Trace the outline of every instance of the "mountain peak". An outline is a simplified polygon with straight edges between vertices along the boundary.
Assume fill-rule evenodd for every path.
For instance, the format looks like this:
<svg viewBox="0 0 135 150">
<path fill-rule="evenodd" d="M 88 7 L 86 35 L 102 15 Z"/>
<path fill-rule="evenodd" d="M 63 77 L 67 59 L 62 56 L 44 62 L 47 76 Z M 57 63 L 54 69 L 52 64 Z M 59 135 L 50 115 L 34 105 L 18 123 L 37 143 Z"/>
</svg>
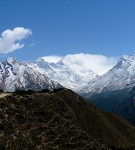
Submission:
<svg viewBox="0 0 135 150">
<path fill-rule="evenodd" d="M 45 62 L 44 58 L 42 57 L 40 57 L 35 61 L 40 62 Z"/>
<path fill-rule="evenodd" d="M 62 58 L 61 56 L 55 56 L 51 55 L 53 56 L 47 56 L 39 57 L 37 60 L 37 62 L 45 62 L 43 63 L 47 62 L 45 63 L 51 63 L 55 64 L 59 62 Z"/>
<path fill-rule="evenodd" d="M 115 68 L 123 68 L 127 69 L 130 68 L 135 67 L 135 53 L 131 54 L 133 55 L 124 55 L 122 56 L 114 67 Z"/>
<path fill-rule="evenodd" d="M 9 57 L 6 59 L 6 62 L 10 64 L 15 64 L 13 63 L 19 62 L 15 59 L 17 58 Z"/>
</svg>

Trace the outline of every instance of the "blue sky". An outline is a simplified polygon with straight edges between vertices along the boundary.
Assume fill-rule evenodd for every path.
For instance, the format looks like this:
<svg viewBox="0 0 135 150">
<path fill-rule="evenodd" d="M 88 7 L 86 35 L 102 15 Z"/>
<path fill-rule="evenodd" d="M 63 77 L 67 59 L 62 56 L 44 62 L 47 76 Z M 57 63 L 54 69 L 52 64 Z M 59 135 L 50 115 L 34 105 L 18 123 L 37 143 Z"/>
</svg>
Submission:
<svg viewBox="0 0 135 150">
<path fill-rule="evenodd" d="M 124 54 L 132 54 L 135 49 L 135 0 L 11 0 L 0 0 L 0 34 L 8 29 L 12 30 L 17 27 L 21 27 L 26 28 L 31 30 L 32 34 L 27 35 L 19 41 L 24 44 L 24 46 L 11 52 L 4 54 L 0 54 L 0 59 L 10 56 L 16 57 L 20 60 L 33 60 L 40 56 L 51 55 L 55 55 L 62 56 L 68 54 L 80 53 L 99 54 L 104 55 L 110 57 L 115 57 L 120 56 Z"/>
</svg>

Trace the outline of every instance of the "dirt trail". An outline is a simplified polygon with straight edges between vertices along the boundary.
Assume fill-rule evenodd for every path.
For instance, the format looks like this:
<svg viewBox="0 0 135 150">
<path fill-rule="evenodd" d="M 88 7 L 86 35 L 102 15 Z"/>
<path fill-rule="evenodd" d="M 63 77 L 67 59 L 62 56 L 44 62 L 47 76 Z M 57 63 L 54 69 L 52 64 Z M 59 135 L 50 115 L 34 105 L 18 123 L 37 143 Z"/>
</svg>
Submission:
<svg viewBox="0 0 135 150">
<path fill-rule="evenodd" d="M 0 98 L 2 98 L 6 96 L 11 95 L 11 93 L 0 93 Z"/>
</svg>

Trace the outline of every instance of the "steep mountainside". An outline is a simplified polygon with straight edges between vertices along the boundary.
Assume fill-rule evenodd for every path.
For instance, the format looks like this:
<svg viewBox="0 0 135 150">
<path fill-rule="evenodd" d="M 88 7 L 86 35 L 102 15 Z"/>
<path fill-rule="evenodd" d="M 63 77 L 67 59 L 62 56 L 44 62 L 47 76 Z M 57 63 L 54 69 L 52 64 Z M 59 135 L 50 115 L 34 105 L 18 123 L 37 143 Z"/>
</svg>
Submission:
<svg viewBox="0 0 135 150">
<path fill-rule="evenodd" d="M 78 67 L 80 67 L 79 64 L 78 65 L 76 61 L 74 64 L 70 64 L 67 60 L 69 56 L 67 55 L 58 62 L 56 63 L 52 63 L 46 62 L 46 60 L 42 58 L 41 58 L 34 62 L 27 62 L 27 65 L 30 67 L 40 71 L 41 72 L 45 74 L 51 79 L 59 83 L 65 87 L 69 88 L 75 91 L 77 89 L 82 85 L 92 80 L 97 78 L 98 76 L 93 71 L 89 70 L 83 70 Z"/>
<path fill-rule="evenodd" d="M 16 90 L 32 90 L 39 91 L 43 89 L 48 89 L 50 90 L 61 87 L 58 83 L 54 82 L 48 78 L 45 74 L 43 74 L 40 72 L 36 70 L 32 69 L 26 65 L 17 61 L 16 59 L 12 58 L 6 58 L 8 59 L 4 62 L 0 62 L 0 89 L 4 91 L 10 92 L 14 92 Z"/>
<path fill-rule="evenodd" d="M 130 96 L 116 108 L 114 112 L 119 115 L 128 120 L 131 124 L 135 125 L 135 86 L 130 93 Z"/>
<path fill-rule="evenodd" d="M 95 81 L 94 80 L 90 81 L 89 81 L 87 85 L 78 89 L 78 93 L 88 99 L 93 101 L 96 105 L 105 110 L 110 111 L 114 110 L 120 104 L 129 97 L 130 97 L 130 93 L 134 87 L 135 85 L 135 54 L 129 56 L 124 55 L 126 56 L 121 57 L 117 64 L 109 71 L 107 73 L 100 77 Z"/>
<path fill-rule="evenodd" d="M 108 92 L 120 90 L 133 88 L 135 85 L 135 54 L 130 56 L 124 55 L 126 56 L 121 57 L 117 64 L 109 71 L 102 76 L 98 78 L 98 80 L 94 82 L 93 81 L 89 81 L 87 85 L 84 87 L 79 89 L 78 91 L 83 94 L 86 94 L 88 96 L 95 94 L 103 93 Z"/>
<path fill-rule="evenodd" d="M 74 149 L 82 150 L 95 149 L 112 149 L 121 148 L 125 149 L 130 148 L 134 149 L 135 145 L 135 128 L 120 118 L 109 113 L 102 112 L 79 96 L 70 90 L 65 89 L 56 93 L 48 93 L 22 94 L 13 94 L 4 98 L 0 98 L 0 114 L 1 118 L 0 125 L 0 149 L 15 149 L 13 150 L 22 149 L 33 149 L 31 150 L 46 149 L 46 150 L 53 149 L 71 150 Z"/>
</svg>

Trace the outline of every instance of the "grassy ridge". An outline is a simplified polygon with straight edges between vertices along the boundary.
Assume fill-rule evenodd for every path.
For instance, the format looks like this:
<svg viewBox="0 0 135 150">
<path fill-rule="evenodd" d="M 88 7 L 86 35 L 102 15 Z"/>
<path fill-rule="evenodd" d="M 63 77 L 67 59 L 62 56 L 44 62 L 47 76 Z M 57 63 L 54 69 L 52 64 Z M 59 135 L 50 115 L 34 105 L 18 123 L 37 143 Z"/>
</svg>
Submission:
<svg viewBox="0 0 135 150">
<path fill-rule="evenodd" d="M 119 118 L 120 117 L 115 116 L 110 113 L 106 113 L 98 109 L 70 90 L 65 89 L 53 92 L 25 94 L 17 94 L 15 93 L 0 100 L 0 106 L 0 118 L 2 118 L 0 124 L 0 149 L 15 149 L 13 150 L 22 149 L 30 149 L 34 150 L 43 149 L 47 150 L 51 149 L 66 150 L 78 149 L 82 150 L 93 149 L 110 149 L 123 148 L 127 149 L 135 146 L 135 128 L 127 123 L 126 121 Z"/>
</svg>

